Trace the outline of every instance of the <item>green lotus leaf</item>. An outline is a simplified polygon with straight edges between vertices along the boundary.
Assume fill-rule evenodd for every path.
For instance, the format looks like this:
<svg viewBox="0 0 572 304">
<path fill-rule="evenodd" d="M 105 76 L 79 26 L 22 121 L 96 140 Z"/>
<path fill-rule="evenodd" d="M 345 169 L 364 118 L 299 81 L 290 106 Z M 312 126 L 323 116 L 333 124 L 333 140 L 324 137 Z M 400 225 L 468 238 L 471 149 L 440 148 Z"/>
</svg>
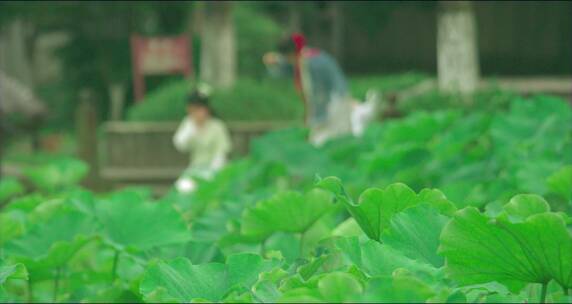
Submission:
<svg viewBox="0 0 572 304">
<path fill-rule="evenodd" d="M 439 237 L 444 226 L 449 220 L 449 218 L 440 214 L 436 209 L 424 203 L 407 209 L 393 216 L 391 220 L 389 228 L 385 230 L 382 236 L 382 242 L 398 250 L 410 258 L 420 260 L 428 263 L 436 267 L 441 267 L 444 263 L 444 258 L 436 254 L 439 244 Z"/>
<path fill-rule="evenodd" d="M 222 302 L 227 303 L 253 303 L 254 301 L 251 293 L 238 290 L 233 290 L 227 295 L 225 297 L 222 301 Z M 202 303 L 211 303 L 212 301 L 207 300 L 203 299 Z M 195 300 L 194 299 L 193 303 L 200 303 L 199 301 Z"/>
<path fill-rule="evenodd" d="M 360 196 L 357 204 L 353 203 L 351 199 L 346 193 L 339 178 L 335 177 L 327 177 L 316 182 L 317 187 L 330 191 L 339 200 L 345 205 L 352 216 L 369 238 L 377 241 L 381 241 L 383 231 L 389 227 L 392 217 L 409 208 L 417 205 L 422 202 L 432 206 L 440 213 L 444 215 L 452 215 L 456 210 L 454 204 L 448 200 L 442 192 L 436 189 L 423 189 L 418 195 L 403 183 L 397 183 L 390 185 L 385 189 L 371 188 L 364 191 Z M 432 261 L 440 264 L 438 256 Z M 443 220 L 445 217 L 433 214 Z"/>
<path fill-rule="evenodd" d="M 341 180 L 337 177 L 333 176 L 328 176 L 330 177 L 322 178 L 318 178 L 315 184 L 316 186 L 317 187 L 326 190 L 343 199 L 349 199 L 342 184 Z"/>
<path fill-rule="evenodd" d="M 431 286 L 408 271 L 404 269 L 398 269 L 390 276 L 386 276 L 373 279 L 369 282 L 364 299 L 368 302 L 387 303 L 424 303 L 434 296 L 435 292 Z"/>
<path fill-rule="evenodd" d="M 0 246 L 3 246 L 4 243 L 23 234 L 25 230 L 25 228 L 23 216 L 15 212 L 0 213 Z"/>
<path fill-rule="evenodd" d="M 371 240 L 361 243 L 357 237 L 350 237 L 346 238 L 340 238 L 336 240 L 336 246 L 349 261 L 354 264 L 370 277 L 388 276 L 394 271 L 399 268 L 404 268 L 414 273 L 421 274 L 428 278 L 436 276 L 439 272 L 436 268 L 426 263 L 409 258 L 402 253 L 387 245 Z"/>
<path fill-rule="evenodd" d="M 297 288 L 291 289 L 283 293 L 281 297 L 275 302 L 280 303 L 317 303 L 324 302 L 321 300 L 321 296 L 317 290 L 312 288 L 304 287 Z"/>
<path fill-rule="evenodd" d="M 253 295 L 263 303 L 274 302 L 279 298 L 282 294 L 278 288 L 280 281 L 285 278 L 290 274 L 281 268 L 275 268 L 269 271 L 260 273 L 259 275 L 259 279 L 252 288 Z"/>
<path fill-rule="evenodd" d="M 226 288 L 226 284 L 225 280 L 226 272 L 226 267 L 224 264 L 216 263 L 197 265 L 192 265 L 190 261 L 184 258 L 179 258 L 168 263 L 166 262 L 160 262 L 149 267 L 146 272 L 140 286 L 140 291 L 148 302 L 150 293 L 155 296 L 160 295 L 163 301 L 189 302 L 193 299 L 200 298 L 210 299 L 215 302 L 223 298 Z M 155 300 L 161 300 L 156 298 Z"/>
<path fill-rule="evenodd" d="M 513 220 L 524 220 L 530 216 L 536 214 L 542 213 L 550 211 L 550 207 L 543 197 L 537 195 L 531 194 L 520 194 L 513 197 L 508 203 L 504 205 L 503 209 L 508 216 Z"/>
<path fill-rule="evenodd" d="M 513 198 L 505 207 L 505 212 L 492 220 L 474 208 L 468 207 L 457 212 L 454 218 L 443 229 L 439 251 L 446 259 L 448 273 L 463 285 L 477 284 L 496 281 L 506 285 L 513 293 L 519 290 L 527 283 L 547 283 L 553 279 L 562 286 L 570 288 L 572 276 L 572 239 L 562 216 L 557 213 L 547 212 L 544 200 L 535 196 L 520 196 Z"/>
<path fill-rule="evenodd" d="M 270 199 L 258 202 L 253 208 L 246 209 L 242 216 L 242 222 L 241 231 L 244 235 L 257 238 L 262 241 L 267 238 L 275 232 L 281 232 L 302 233 L 306 231 L 320 218 L 325 214 L 332 210 L 331 195 L 325 191 L 318 189 L 314 189 L 303 195 L 296 192 L 285 192 L 277 194 Z"/>
<path fill-rule="evenodd" d="M 252 158 L 259 162 L 281 164 L 287 171 L 290 175 L 302 177 L 310 177 L 317 173 L 327 170 L 336 165 L 327 155 L 309 143 L 306 139 L 307 129 L 297 128 L 290 128 L 267 133 L 253 140 L 251 144 L 250 154 Z M 282 144 L 288 141 L 287 145 Z"/>
<path fill-rule="evenodd" d="M 213 263 L 194 265 L 186 258 L 178 258 L 169 262 L 160 261 L 148 267 L 140 285 L 140 291 L 146 301 L 167 302 L 188 302 L 193 300 L 202 299 L 210 302 L 222 300 L 228 292 L 236 288 L 250 289 L 256 282 L 260 273 L 265 272 L 279 265 L 278 260 L 265 260 L 254 254 L 245 253 L 229 256 L 225 264 L 219 263 Z"/>
<path fill-rule="evenodd" d="M 29 167 L 24 169 L 23 174 L 40 190 L 49 192 L 64 189 L 75 185 L 81 181 L 87 174 L 89 170 L 89 166 L 84 162 L 78 159 L 66 157 L 55 157 L 42 164 Z"/>
<path fill-rule="evenodd" d="M 349 217 L 344 221 L 337 226 L 332 232 L 332 236 L 348 237 L 353 236 L 358 236 L 363 235 L 363 231 L 353 217 Z"/>
<path fill-rule="evenodd" d="M 360 196 L 357 204 L 353 203 L 351 199 L 347 195 L 340 182 L 339 179 L 330 177 L 319 181 L 316 186 L 331 191 L 337 198 L 343 202 L 350 213 L 355 219 L 367 236 L 373 240 L 380 241 L 381 233 L 389 224 L 390 219 L 394 214 L 418 203 L 419 199 L 414 191 L 405 185 L 400 183 L 389 185 L 386 189 L 370 188 L 364 191 Z"/>
<path fill-rule="evenodd" d="M 3 208 L 3 212 L 10 211 L 19 211 L 27 213 L 33 210 L 45 200 L 42 196 L 37 193 L 26 195 L 14 199 L 7 205 Z"/>
<path fill-rule="evenodd" d="M 0 265 L 0 286 L 4 284 L 8 279 L 20 279 L 27 280 L 28 278 L 28 273 L 25 266 L 21 263 L 15 263 L 17 264 L 7 265 Z"/>
<path fill-rule="evenodd" d="M 436 208 L 442 214 L 448 216 L 452 216 L 457 209 L 454 203 L 448 200 L 444 193 L 437 189 L 431 189 L 427 188 L 419 191 L 418 197 L 420 202 L 425 202 Z"/>
<path fill-rule="evenodd" d="M 98 220 L 103 224 L 105 239 L 117 249 L 122 250 L 128 247 L 140 250 L 146 250 L 158 246 L 183 243 L 190 239 L 190 235 L 189 230 L 181 215 L 170 205 L 165 203 L 153 203 L 142 201 L 138 195 L 126 195 L 116 196 L 112 199 L 105 200 L 98 202 L 96 207 Z"/>
<path fill-rule="evenodd" d="M 61 208 L 45 221 L 38 222 L 31 226 L 29 230 L 17 238 L 12 239 L 5 243 L 4 250 L 7 255 L 12 256 L 26 265 L 31 274 L 38 275 L 41 270 L 64 266 L 72 256 L 84 245 L 91 239 L 96 227 L 95 222 L 83 213 L 71 208 Z"/>
<path fill-rule="evenodd" d="M 468 302 L 473 303 L 480 301 L 478 300 L 488 299 L 491 295 L 495 295 L 497 298 L 501 298 L 510 297 L 511 293 L 506 286 L 495 281 L 494 282 L 464 286 L 457 289 L 465 295 Z M 517 294 L 512 294 L 513 296 L 517 297 Z M 520 302 L 525 302 L 522 298 Z"/>
<path fill-rule="evenodd" d="M 0 180 L 0 203 L 8 200 L 9 199 L 21 194 L 25 191 L 24 187 L 16 178 L 12 178 L 8 177 L 6 178 L 2 178 L 2 180 Z"/>
<path fill-rule="evenodd" d="M 28 273 L 26 268 L 23 264 L 19 263 L 8 265 L 1 263 L 0 259 L 0 302 L 3 303 L 15 302 L 14 300 L 6 296 L 4 288 L 4 283 L 9 279 L 15 279 L 28 280 Z"/>
<path fill-rule="evenodd" d="M 363 291 L 363 287 L 359 281 L 351 274 L 342 272 L 331 272 L 333 273 L 328 273 L 319 279 L 318 284 L 318 290 L 321 295 L 323 300 L 332 303 L 338 303 L 350 301 L 354 301 Z"/>
<path fill-rule="evenodd" d="M 566 199 L 567 201 L 572 202 L 572 166 L 565 166 L 559 170 L 549 177 L 547 181 L 548 187 L 550 191 L 555 193 Z"/>
<path fill-rule="evenodd" d="M 309 280 L 324 264 L 327 261 L 328 257 L 327 255 L 322 255 L 318 257 L 313 257 L 305 264 L 298 267 L 297 271 L 304 280 Z"/>
<path fill-rule="evenodd" d="M 268 280 L 263 281 L 259 282 L 253 287 L 253 292 L 256 298 L 260 300 L 263 303 L 273 303 L 277 302 L 277 299 L 281 297 L 282 293 L 279 291 L 276 283 Z"/>
</svg>

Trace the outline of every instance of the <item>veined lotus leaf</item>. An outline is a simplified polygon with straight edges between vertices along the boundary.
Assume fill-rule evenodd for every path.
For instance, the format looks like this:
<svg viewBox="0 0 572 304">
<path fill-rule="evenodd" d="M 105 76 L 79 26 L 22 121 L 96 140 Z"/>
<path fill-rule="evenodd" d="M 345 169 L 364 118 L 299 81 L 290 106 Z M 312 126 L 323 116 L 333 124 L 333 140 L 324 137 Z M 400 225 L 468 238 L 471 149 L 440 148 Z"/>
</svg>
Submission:
<svg viewBox="0 0 572 304">
<path fill-rule="evenodd" d="M 222 301 L 222 302 L 227 303 L 254 303 L 251 292 L 238 290 L 232 290 L 232 291 L 228 293 Z M 211 303 L 211 301 L 205 300 L 204 299 L 203 303 Z M 192 302 L 195 303 L 199 303 L 201 302 L 195 301 Z"/>
<path fill-rule="evenodd" d="M 34 224 L 26 233 L 16 238 L 10 240 L 4 245 L 5 254 L 13 256 L 24 263 L 32 274 L 37 270 L 42 269 L 59 267 L 65 264 L 85 243 L 89 241 L 96 227 L 94 221 L 83 213 L 71 208 L 61 208 L 48 219 Z"/>
<path fill-rule="evenodd" d="M 309 133 L 307 129 L 297 128 L 289 128 L 265 134 L 252 141 L 250 152 L 251 157 L 259 162 L 279 164 L 283 165 L 290 175 L 299 176 L 311 176 L 317 172 L 321 172 L 335 165 L 326 153 L 324 153 L 306 141 L 305 134 Z M 288 145 L 283 145 L 284 142 L 288 142 Z"/>
<path fill-rule="evenodd" d="M 381 277 L 370 280 L 364 297 L 366 302 L 397 303 L 424 303 L 434 296 L 435 292 L 431 286 L 408 271 L 404 269 L 397 269 L 393 274 Z"/>
<path fill-rule="evenodd" d="M 276 302 L 279 303 L 319 303 L 323 302 L 319 293 L 315 288 L 302 287 L 298 287 L 285 291 Z"/>
<path fill-rule="evenodd" d="M 360 196 L 357 204 L 347 195 L 339 178 L 335 177 L 327 177 L 316 182 L 317 187 L 330 191 L 337 199 L 344 203 L 350 213 L 368 237 L 379 242 L 384 229 L 387 229 L 393 216 L 407 209 L 420 203 L 427 203 L 444 215 L 451 215 L 456 209 L 453 203 L 448 200 L 442 192 L 436 189 L 423 189 L 418 195 L 406 185 L 401 183 L 392 184 L 384 189 L 376 188 L 370 188 L 364 191 Z"/>
<path fill-rule="evenodd" d="M 3 212 L 9 211 L 13 211 L 30 212 L 46 200 L 42 196 L 37 193 L 33 194 L 26 195 L 14 199 L 7 205 L 3 208 Z"/>
<path fill-rule="evenodd" d="M 11 198 L 17 195 L 19 195 L 25 192 L 24 186 L 15 178 L 11 178 L 10 177 L 6 178 L 3 178 L 0 182 L 0 202 L 6 201 Z"/>
<path fill-rule="evenodd" d="M 353 217 L 349 217 L 344 221 L 337 226 L 332 232 L 332 236 L 348 237 L 353 236 L 359 236 L 363 235 L 363 231 Z"/>
<path fill-rule="evenodd" d="M 146 298 L 153 293 L 156 297 L 159 293 L 162 298 L 155 298 L 155 300 L 169 301 L 174 300 L 178 302 L 189 302 L 193 299 L 200 298 L 210 299 L 215 302 L 223 298 L 226 287 L 225 284 L 226 268 L 225 264 L 213 263 L 198 265 L 192 265 L 189 260 L 183 258 L 179 258 L 168 263 L 161 261 L 154 265 L 149 266 L 140 285 L 140 291 Z"/>
<path fill-rule="evenodd" d="M 230 288 L 237 286 L 248 288 L 255 284 L 260 273 L 269 271 L 279 265 L 280 261 L 275 259 L 265 260 L 260 255 L 245 253 L 231 255 L 227 258 L 226 263 L 228 274 L 228 283 Z"/>
<path fill-rule="evenodd" d="M 426 188 L 419 191 L 418 197 L 420 202 L 425 202 L 429 204 L 438 210 L 442 214 L 448 216 L 452 216 L 457 209 L 454 203 L 448 200 L 444 193 L 437 189 L 432 189 Z"/>
<path fill-rule="evenodd" d="M 559 195 L 567 200 L 567 201 L 572 202 L 572 166 L 565 166 L 559 170 L 549 177 L 547 181 L 549 190 Z"/>
<path fill-rule="evenodd" d="M 328 255 L 325 255 L 325 254 L 318 257 L 313 257 L 305 264 L 298 267 L 297 271 L 304 280 L 309 280 L 324 264 L 328 258 Z"/>
<path fill-rule="evenodd" d="M 78 210 L 83 212 L 91 216 L 96 216 L 96 201 L 95 197 L 93 193 L 84 189 L 78 188 L 76 189 L 70 190 L 66 192 L 65 198 L 68 204 L 75 206 Z"/>
<path fill-rule="evenodd" d="M 63 157 L 56 157 L 42 165 L 35 166 L 27 168 L 23 172 L 37 188 L 43 191 L 54 191 L 73 186 L 83 179 L 89 170 L 89 166 L 84 162 L 78 159 Z"/>
<path fill-rule="evenodd" d="M 533 154 L 533 157 L 549 151 L 557 151 L 564 142 L 560 139 L 565 138 L 572 112 L 566 103 L 551 97 L 542 96 L 534 102 L 530 102 L 522 98 L 515 99 L 511 102 L 510 111 L 507 113 L 497 113 L 490 128 L 492 139 L 499 151 L 500 156 L 510 157 L 513 152 L 521 147 L 527 147 L 526 151 Z"/>
<path fill-rule="evenodd" d="M 15 263 L 17 264 L 7 265 L 0 265 L 0 286 L 4 284 L 8 279 L 20 279 L 27 280 L 28 278 L 28 274 L 26 268 L 23 264 L 19 263 Z"/>
<path fill-rule="evenodd" d="M 135 201 L 150 201 L 152 196 L 150 189 L 143 187 L 133 186 L 129 186 L 131 187 L 124 188 L 116 191 L 109 194 L 108 198 L 114 201 L 126 201 L 130 200 Z"/>
<path fill-rule="evenodd" d="M 19 263 L 8 265 L 3 264 L 0 259 L 0 302 L 4 303 L 13 302 L 15 301 L 5 295 L 4 284 L 8 279 L 15 279 L 28 280 L 28 273 L 26 268 L 23 264 Z"/>
<path fill-rule="evenodd" d="M 25 215 L 21 214 L 17 212 L 6 212 L 4 213 L 0 213 L 0 246 L 3 246 L 4 243 L 23 234 L 25 230 L 25 224 L 24 226 L 25 219 Z"/>
<path fill-rule="evenodd" d="M 562 216 L 558 213 L 548 212 L 546 203 L 542 198 L 531 195 L 520 195 L 513 198 L 505 207 L 505 211 L 496 218 L 492 219 L 480 213 L 477 209 L 470 207 L 458 211 L 453 219 L 443 229 L 439 251 L 447 260 L 447 270 L 451 276 L 463 285 L 477 284 L 496 281 L 506 285 L 513 293 L 519 290 L 527 283 L 548 283 L 552 278 L 562 286 L 570 288 L 572 276 L 572 239 Z"/>
<path fill-rule="evenodd" d="M 439 244 L 439 237 L 444 226 L 449 221 L 448 217 L 442 215 L 434 208 L 425 203 L 423 203 L 405 210 L 393 216 L 391 220 L 389 228 L 385 230 L 382 236 L 383 243 L 388 245 L 402 252 L 410 258 L 426 262 L 436 267 L 441 267 L 444 263 L 444 258 L 436 254 Z"/>
<path fill-rule="evenodd" d="M 222 300 L 226 294 L 234 288 L 241 288 L 250 289 L 256 282 L 260 273 L 268 271 L 280 265 L 278 260 L 265 260 L 254 254 L 244 253 L 229 256 L 225 264 L 219 263 L 212 263 L 197 265 L 192 265 L 188 259 L 178 258 L 170 262 L 160 261 L 149 266 L 140 285 L 140 291 L 146 300 L 150 300 L 162 302 L 189 302 L 195 299 L 203 299 L 211 302 Z"/>
<path fill-rule="evenodd" d="M 397 268 L 404 268 L 428 278 L 434 277 L 438 275 L 438 269 L 426 263 L 414 260 L 407 257 L 398 251 L 385 244 L 381 244 L 377 241 L 369 240 L 361 245 L 357 237 L 349 237 L 347 238 L 340 238 L 335 241 L 336 245 L 348 259 L 365 273 L 371 277 L 377 277 L 391 275 Z"/>
<path fill-rule="evenodd" d="M 326 274 L 320 278 L 317 285 L 323 300 L 332 303 L 340 303 L 350 301 L 355 301 L 363 291 L 363 287 L 359 281 L 351 274 L 343 272 L 332 272 Z"/>
<path fill-rule="evenodd" d="M 533 194 L 520 194 L 511 198 L 509 202 L 503 206 L 503 209 L 508 216 L 509 216 L 511 220 L 521 221 L 527 218 L 532 215 L 551 211 L 548 203 L 541 196 Z"/>
<path fill-rule="evenodd" d="M 301 233 L 307 230 L 320 218 L 329 211 L 332 210 L 331 195 L 325 191 L 318 189 L 314 189 L 303 195 L 296 192 L 286 192 L 280 193 L 267 200 L 258 202 L 255 206 L 244 211 L 242 218 L 242 223 L 241 230 L 244 235 L 255 237 L 262 241 L 275 232 L 284 232 Z"/>
<path fill-rule="evenodd" d="M 269 271 L 260 273 L 258 281 L 253 285 L 252 289 L 253 295 L 263 303 L 275 302 L 280 297 L 282 293 L 278 289 L 280 281 L 281 281 L 289 275 L 289 273 L 281 268 L 277 267 Z"/>
<path fill-rule="evenodd" d="M 317 182 L 317 187 L 331 191 L 337 198 L 343 202 L 350 213 L 355 219 L 367 236 L 373 240 L 380 241 L 382 231 L 387 227 L 392 216 L 408 207 L 415 205 L 420 201 L 416 193 L 404 184 L 400 183 L 393 184 L 384 189 L 376 188 L 370 188 L 364 191 L 360 196 L 357 204 L 353 203 L 351 199 L 347 196 L 339 179 L 328 177 Z"/>
<path fill-rule="evenodd" d="M 138 195 L 122 195 L 115 198 L 117 199 L 103 200 L 98 202 L 96 208 L 97 212 L 97 216 L 103 225 L 106 240 L 119 250 L 129 247 L 140 250 L 146 250 L 152 247 L 187 242 L 190 238 L 190 233 L 188 228 L 182 217 L 171 205 L 163 203 L 153 203 L 147 202 L 137 199 Z"/>
</svg>

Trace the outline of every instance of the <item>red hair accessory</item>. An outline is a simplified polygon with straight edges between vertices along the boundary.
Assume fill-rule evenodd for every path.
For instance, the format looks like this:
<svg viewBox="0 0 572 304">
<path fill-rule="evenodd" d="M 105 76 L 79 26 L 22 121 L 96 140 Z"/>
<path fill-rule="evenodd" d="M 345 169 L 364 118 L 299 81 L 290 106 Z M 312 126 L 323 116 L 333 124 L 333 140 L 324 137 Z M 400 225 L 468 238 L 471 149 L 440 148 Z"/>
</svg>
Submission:
<svg viewBox="0 0 572 304">
<path fill-rule="evenodd" d="M 306 40 L 303 34 L 299 33 L 293 33 L 291 37 L 291 38 L 295 45 L 297 54 L 298 53 L 302 52 L 300 51 L 305 47 L 306 41 Z"/>
</svg>

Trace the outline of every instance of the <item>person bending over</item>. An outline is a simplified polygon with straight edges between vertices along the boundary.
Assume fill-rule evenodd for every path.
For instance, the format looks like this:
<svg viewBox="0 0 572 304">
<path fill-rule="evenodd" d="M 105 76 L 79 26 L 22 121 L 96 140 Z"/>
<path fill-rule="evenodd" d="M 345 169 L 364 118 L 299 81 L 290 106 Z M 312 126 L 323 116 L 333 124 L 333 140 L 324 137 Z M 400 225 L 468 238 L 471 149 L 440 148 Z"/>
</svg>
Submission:
<svg viewBox="0 0 572 304">
<path fill-rule="evenodd" d="M 281 41 L 278 47 L 278 52 L 269 52 L 264 55 L 263 61 L 272 77 L 279 77 L 293 74 L 296 87 L 304 103 L 305 111 L 305 121 L 310 129 L 310 141 L 316 145 L 320 145 L 329 139 L 346 134 L 352 133 L 357 136 L 361 135 L 366 124 L 372 120 L 376 111 L 377 93 L 372 91 L 368 94 L 371 98 L 363 104 L 352 99 L 349 92 L 347 81 L 341 69 L 334 58 L 325 51 L 307 46 L 303 34 L 295 33 Z"/>
</svg>

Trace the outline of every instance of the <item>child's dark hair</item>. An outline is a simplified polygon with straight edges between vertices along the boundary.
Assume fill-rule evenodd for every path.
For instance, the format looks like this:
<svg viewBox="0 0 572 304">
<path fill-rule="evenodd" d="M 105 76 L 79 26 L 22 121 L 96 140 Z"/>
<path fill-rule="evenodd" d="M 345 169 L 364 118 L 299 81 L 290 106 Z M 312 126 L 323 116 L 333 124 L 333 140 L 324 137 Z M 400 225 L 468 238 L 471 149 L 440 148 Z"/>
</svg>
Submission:
<svg viewBox="0 0 572 304">
<path fill-rule="evenodd" d="M 190 93 L 187 97 L 187 105 L 190 106 L 199 106 L 206 107 L 209 111 L 211 116 L 213 117 L 217 117 L 216 113 L 215 112 L 211 106 L 210 103 L 208 95 L 200 92 L 200 91 L 196 89 Z"/>
<path fill-rule="evenodd" d="M 209 99 L 207 95 L 203 94 L 197 90 L 193 90 L 187 97 L 187 105 L 195 105 L 204 106 L 210 109 Z"/>
</svg>

